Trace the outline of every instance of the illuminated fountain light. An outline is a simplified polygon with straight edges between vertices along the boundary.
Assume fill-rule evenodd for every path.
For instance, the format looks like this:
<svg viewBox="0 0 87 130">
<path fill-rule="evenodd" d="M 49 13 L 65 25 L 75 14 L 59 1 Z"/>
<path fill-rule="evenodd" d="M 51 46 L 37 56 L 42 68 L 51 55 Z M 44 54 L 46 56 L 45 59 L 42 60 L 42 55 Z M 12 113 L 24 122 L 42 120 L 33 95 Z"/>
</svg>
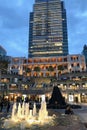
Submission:
<svg viewBox="0 0 87 130">
<path fill-rule="evenodd" d="M 15 118 L 16 111 L 17 107 L 16 108 L 16 103 L 14 103 L 12 111 L 12 114 L 11 119 L 14 120 Z"/>
<path fill-rule="evenodd" d="M 14 103 L 12 111 L 12 114 L 11 119 L 10 117 L 7 121 L 6 119 L 4 123 L 4 128 L 8 128 L 13 127 L 19 124 L 19 125 L 21 129 L 27 127 L 29 127 L 34 124 L 37 125 L 38 123 L 38 125 L 42 124 L 46 124 L 53 120 L 54 118 L 54 116 L 48 116 L 47 106 L 46 105 L 45 97 L 46 96 L 42 95 L 41 108 L 40 107 L 39 112 L 37 112 L 36 105 L 34 102 L 33 109 L 31 109 L 33 110 L 29 109 L 29 103 L 25 103 L 23 102 L 22 106 L 19 102 L 18 107 L 17 107 L 16 103 Z"/>
<path fill-rule="evenodd" d="M 19 102 L 17 114 L 14 115 L 15 119 L 16 117 L 20 118 L 22 115 L 22 111 L 21 104 Z M 13 107 L 13 109 L 14 109 L 14 108 Z"/>
<path fill-rule="evenodd" d="M 39 111 L 39 120 L 42 121 L 46 119 L 47 117 L 48 119 L 48 113 L 46 103 L 45 99 L 45 95 L 43 95 L 41 96 L 42 100 L 41 103 L 41 107 Z"/>
<path fill-rule="evenodd" d="M 25 107 L 25 103 L 23 102 L 21 110 L 22 117 L 25 117 L 25 110 L 26 112 Z"/>
<path fill-rule="evenodd" d="M 36 104 L 34 102 L 33 112 L 33 116 L 36 116 L 37 112 L 36 108 Z"/>
<path fill-rule="evenodd" d="M 45 120 L 48 116 L 48 112 L 46 106 L 46 102 L 44 101 L 41 102 L 41 107 L 39 111 L 39 118 L 37 118 L 41 121 Z"/>
<path fill-rule="evenodd" d="M 28 120 L 29 110 L 29 103 L 26 103 L 25 106 L 25 120 Z"/>
</svg>

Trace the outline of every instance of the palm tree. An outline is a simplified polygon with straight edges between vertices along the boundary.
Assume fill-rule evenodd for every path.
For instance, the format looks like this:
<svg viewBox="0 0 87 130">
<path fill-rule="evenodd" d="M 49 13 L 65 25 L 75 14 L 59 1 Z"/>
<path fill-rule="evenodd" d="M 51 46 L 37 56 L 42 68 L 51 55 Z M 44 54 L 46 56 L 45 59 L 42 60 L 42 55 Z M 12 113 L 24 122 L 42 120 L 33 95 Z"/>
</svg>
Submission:
<svg viewBox="0 0 87 130">
<path fill-rule="evenodd" d="M 0 83 L 1 81 L 1 77 L 2 73 L 7 73 L 8 65 L 9 62 L 3 59 L 0 59 Z M 6 91 L 7 94 L 7 88 L 6 83 L 5 86 L 6 88 L 3 88 L 3 98 L 4 96 L 4 91 Z M 6 90 L 4 90 L 4 89 L 5 89 Z"/>
<path fill-rule="evenodd" d="M 34 71 L 39 72 L 40 70 L 40 66 L 39 68 L 38 66 L 34 68 Z"/>
<path fill-rule="evenodd" d="M 26 68 L 26 72 L 28 73 L 32 71 L 31 70 L 30 68 Z"/>
<path fill-rule="evenodd" d="M 40 71 L 40 67 L 36 66 L 35 68 L 34 66 L 34 72 L 35 70 L 38 74 Z"/>
<path fill-rule="evenodd" d="M 50 65 L 47 69 L 48 71 L 53 72 L 54 70 L 53 66 Z"/>
<path fill-rule="evenodd" d="M 58 68 L 58 78 L 61 74 L 61 73 L 64 69 L 65 68 L 61 65 L 59 65 Z"/>
<path fill-rule="evenodd" d="M 48 69 L 48 71 L 52 71 L 50 72 L 54 71 L 54 68 L 51 66 L 49 66 Z"/>
<path fill-rule="evenodd" d="M 25 69 L 26 74 L 31 72 L 31 69 L 27 67 Z"/>
<path fill-rule="evenodd" d="M 3 72 L 7 72 L 7 70 L 9 62 L 3 59 L 0 59 L 0 71 Z"/>
</svg>

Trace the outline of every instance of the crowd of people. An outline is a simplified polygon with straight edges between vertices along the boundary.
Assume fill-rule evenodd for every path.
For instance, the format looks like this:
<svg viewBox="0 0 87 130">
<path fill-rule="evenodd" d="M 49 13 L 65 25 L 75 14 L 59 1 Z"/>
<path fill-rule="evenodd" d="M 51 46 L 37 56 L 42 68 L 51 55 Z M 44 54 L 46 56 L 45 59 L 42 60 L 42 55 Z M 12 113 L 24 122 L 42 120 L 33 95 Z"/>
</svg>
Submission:
<svg viewBox="0 0 87 130">
<path fill-rule="evenodd" d="M 8 113 L 10 109 L 11 105 L 10 101 L 9 100 L 8 98 L 7 100 L 2 98 L 0 101 L 0 112 L 3 112 L 3 110 Z M 70 105 L 67 105 L 66 109 L 65 110 L 65 114 L 70 115 L 74 114 L 74 113 Z M 28 98 L 26 98 L 25 103 L 29 102 Z M 20 100 L 18 97 L 17 103 L 21 101 Z M 23 103 L 23 102 L 22 101 L 22 103 Z"/>
<path fill-rule="evenodd" d="M 5 100 L 3 97 L 0 102 L 0 111 L 1 113 L 4 109 L 6 112 L 9 112 L 10 108 L 11 104 L 10 106 L 10 101 L 9 100 Z"/>
</svg>

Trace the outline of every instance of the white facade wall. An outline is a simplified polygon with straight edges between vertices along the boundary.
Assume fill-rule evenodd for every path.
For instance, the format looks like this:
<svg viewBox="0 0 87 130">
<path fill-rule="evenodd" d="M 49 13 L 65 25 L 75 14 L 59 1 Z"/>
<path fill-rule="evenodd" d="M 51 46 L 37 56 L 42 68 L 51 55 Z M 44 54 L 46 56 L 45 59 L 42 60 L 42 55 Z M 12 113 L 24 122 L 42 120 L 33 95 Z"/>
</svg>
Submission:
<svg viewBox="0 0 87 130">
<path fill-rule="evenodd" d="M 49 57 L 39 58 L 41 57 L 35 58 L 28 58 L 30 59 L 22 58 L 13 58 L 11 61 L 11 62 L 8 67 L 8 70 L 11 74 L 11 72 L 20 74 L 22 75 L 25 71 L 25 67 L 27 67 L 31 69 L 31 76 L 34 76 L 34 67 L 40 67 L 40 73 L 43 73 L 43 77 L 45 77 L 47 72 L 47 68 L 48 66 L 52 66 L 54 67 L 54 71 L 52 73 L 55 73 L 56 78 L 58 75 L 59 69 L 58 71 L 58 66 L 60 65 L 65 66 L 66 64 L 67 68 L 68 69 L 66 69 L 61 72 L 70 72 L 68 73 L 72 72 L 81 71 L 79 72 L 86 71 L 86 67 L 85 58 L 83 55 L 67 55 L 69 56 L 55 57 Z M 53 76 L 51 74 L 51 72 L 49 72 L 49 76 Z M 40 76 L 39 73 L 36 75 Z M 64 60 L 65 58 L 66 60 L 66 61 Z M 26 59 L 26 63 L 25 61 Z"/>
</svg>

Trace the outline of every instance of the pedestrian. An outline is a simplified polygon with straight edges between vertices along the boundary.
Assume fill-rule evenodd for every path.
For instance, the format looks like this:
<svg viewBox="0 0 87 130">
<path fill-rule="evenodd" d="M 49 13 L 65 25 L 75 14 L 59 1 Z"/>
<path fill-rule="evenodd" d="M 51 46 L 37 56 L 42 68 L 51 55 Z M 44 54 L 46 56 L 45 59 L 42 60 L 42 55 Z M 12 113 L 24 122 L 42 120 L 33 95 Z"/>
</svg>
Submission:
<svg viewBox="0 0 87 130">
<path fill-rule="evenodd" d="M 71 115 L 74 114 L 74 113 L 70 105 L 68 105 L 65 110 L 65 114 Z"/>
<path fill-rule="evenodd" d="M 0 112 L 2 112 L 3 108 L 3 101 L 1 101 L 0 104 Z"/>
<path fill-rule="evenodd" d="M 7 104 L 7 112 L 9 112 L 10 106 L 10 101 L 8 99 Z"/>
</svg>

